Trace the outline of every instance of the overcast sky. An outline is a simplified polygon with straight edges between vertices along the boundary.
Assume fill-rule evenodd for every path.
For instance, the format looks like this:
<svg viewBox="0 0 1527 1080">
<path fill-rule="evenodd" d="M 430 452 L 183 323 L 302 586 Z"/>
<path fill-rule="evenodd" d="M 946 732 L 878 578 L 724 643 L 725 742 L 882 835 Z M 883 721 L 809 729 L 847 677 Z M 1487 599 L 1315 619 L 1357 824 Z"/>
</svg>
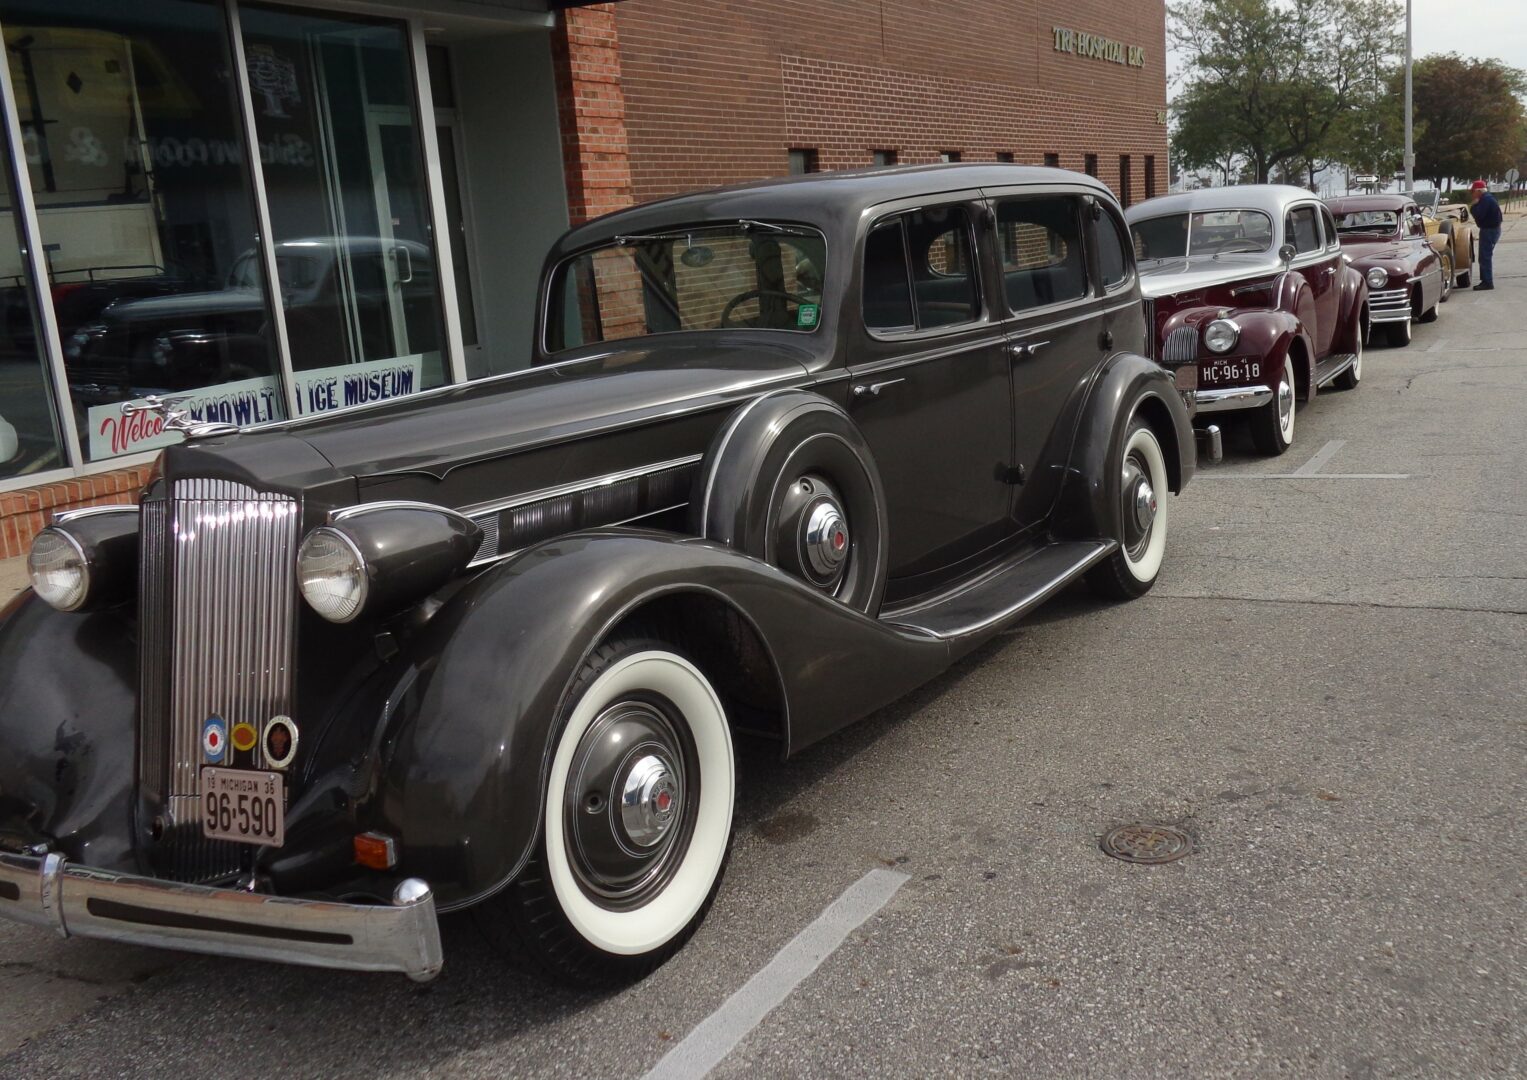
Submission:
<svg viewBox="0 0 1527 1080">
<path fill-rule="evenodd" d="M 1527 0 L 1412 0 L 1414 55 L 1418 57 L 1434 53 L 1457 52 L 1466 57 L 1493 57 L 1519 69 L 1527 70 Z M 1175 56 L 1169 62 L 1174 75 L 1179 68 Z"/>
</svg>

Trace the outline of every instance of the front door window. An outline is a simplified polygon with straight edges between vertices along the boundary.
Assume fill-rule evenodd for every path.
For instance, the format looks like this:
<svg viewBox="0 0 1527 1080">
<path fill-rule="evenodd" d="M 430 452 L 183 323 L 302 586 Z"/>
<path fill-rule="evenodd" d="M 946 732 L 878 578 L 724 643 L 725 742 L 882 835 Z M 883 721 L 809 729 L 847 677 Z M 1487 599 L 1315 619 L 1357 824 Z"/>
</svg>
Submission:
<svg viewBox="0 0 1527 1080">
<path fill-rule="evenodd" d="M 436 247 L 430 225 L 425 168 L 413 95 L 414 79 L 405 25 L 397 22 L 242 4 L 242 29 L 285 316 L 301 414 L 306 415 L 406 394 L 447 382 Z"/>
</svg>

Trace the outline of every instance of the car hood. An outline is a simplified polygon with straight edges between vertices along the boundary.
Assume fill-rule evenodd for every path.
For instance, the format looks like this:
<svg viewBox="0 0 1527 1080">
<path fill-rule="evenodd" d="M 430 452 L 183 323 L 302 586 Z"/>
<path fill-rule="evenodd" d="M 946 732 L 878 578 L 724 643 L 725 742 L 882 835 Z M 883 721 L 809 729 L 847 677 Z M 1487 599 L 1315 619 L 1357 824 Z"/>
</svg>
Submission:
<svg viewBox="0 0 1527 1080">
<path fill-rule="evenodd" d="M 339 481 L 358 482 L 362 490 L 383 488 L 407 477 L 439 482 L 457 469 L 510 456 L 540 446 L 567 443 L 708 408 L 725 408 L 772 386 L 805 385 L 810 354 L 799 345 L 758 339 L 755 331 L 730 340 L 730 336 L 707 334 L 707 343 L 663 342 L 603 351 L 559 363 L 418 394 L 381 404 L 170 448 L 178 474 L 222 476 L 255 486 L 294 491 Z"/>
<path fill-rule="evenodd" d="M 1148 298 L 1165 296 L 1248 279 L 1264 277 L 1268 274 L 1280 272 L 1284 266 L 1273 252 L 1256 253 L 1230 253 L 1217 256 L 1203 255 L 1182 258 L 1144 261 L 1138 265 L 1142 294 Z"/>
<path fill-rule="evenodd" d="M 1413 253 L 1413 249 L 1404 243 L 1387 237 L 1372 239 L 1343 239 L 1341 245 L 1343 253 L 1352 259 L 1354 263 L 1378 260 L 1402 260 L 1407 258 Z"/>
<path fill-rule="evenodd" d="M 234 288 L 224 290 L 183 293 L 140 299 L 116 301 L 103 309 L 103 317 L 111 322 L 135 323 L 160 322 L 217 314 L 260 312 L 264 307 L 264 298 L 261 290 L 250 288 Z"/>
</svg>

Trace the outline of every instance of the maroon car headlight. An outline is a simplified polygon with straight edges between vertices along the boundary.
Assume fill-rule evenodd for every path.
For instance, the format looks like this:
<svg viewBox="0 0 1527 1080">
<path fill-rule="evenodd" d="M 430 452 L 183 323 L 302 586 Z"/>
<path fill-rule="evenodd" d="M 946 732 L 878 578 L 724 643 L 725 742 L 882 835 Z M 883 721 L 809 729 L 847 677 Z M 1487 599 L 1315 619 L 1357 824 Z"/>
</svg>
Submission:
<svg viewBox="0 0 1527 1080">
<path fill-rule="evenodd" d="M 1388 271 L 1381 267 L 1373 267 L 1368 270 L 1366 274 L 1366 280 L 1369 288 L 1375 290 L 1383 288 L 1388 284 L 1389 276 Z"/>
<path fill-rule="evenodd" d="M 1211 321 L 1204 330 L 1203 338 L 1205 347 L 1212 353 L 1221 354 L 1227 353 L 1235 347 L 1238 341 L 1240 328 L 1234 320 L 1221 318 Z"/>
</svg>

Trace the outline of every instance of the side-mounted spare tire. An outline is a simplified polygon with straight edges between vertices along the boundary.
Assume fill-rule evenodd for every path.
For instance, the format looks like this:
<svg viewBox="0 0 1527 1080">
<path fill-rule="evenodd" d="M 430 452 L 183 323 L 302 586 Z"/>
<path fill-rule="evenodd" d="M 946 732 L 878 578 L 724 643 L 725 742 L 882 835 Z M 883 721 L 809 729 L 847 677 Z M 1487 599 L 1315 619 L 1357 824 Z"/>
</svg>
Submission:
<svg viewBox="0 0 1527 1080">
<path fill-rule="evenodd" d="M 799 389 L 759 397 L 740 409 L 716 434 L 702 464 L 696 497 L 691 504 L 691 529 L 697 534 L 766 561 L 871 618 L 878 613 L 885 588 L 888 558 L 888 529 L 884 491 L 869 447 L 855 424 L 841 408 L 821 396 Z"/>
</svg>

